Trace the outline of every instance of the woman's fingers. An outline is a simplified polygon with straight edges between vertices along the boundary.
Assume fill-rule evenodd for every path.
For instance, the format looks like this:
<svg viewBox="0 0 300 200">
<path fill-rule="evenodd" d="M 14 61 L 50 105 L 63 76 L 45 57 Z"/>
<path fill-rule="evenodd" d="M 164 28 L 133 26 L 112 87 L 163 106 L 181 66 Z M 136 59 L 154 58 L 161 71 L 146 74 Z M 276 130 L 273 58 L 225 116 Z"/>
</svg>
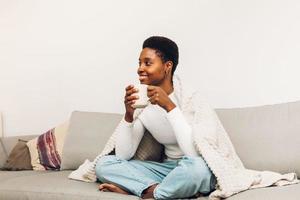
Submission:
<svg viewBox="0 0 300 200">
<path fill-rule="evenodd" d="M 133 88 L 133 89 L 126 91 L 126 96 L 130 96 L 134 93 L 138 92 L 138 89 Z"/>
<path fill-rule="evenodd" d="M 138 95 L 132 95 L 127 97 L 126 96 L 127 101 L 130 101 L 135 100 L 139 98 Z"/>
<path fill-rule="evenodd" d="M 155 90 L 151 90 L 153 91 L 148 91 L 147 94 L 148 97 L 151 97 L 157 93 L 157 91 Z"/>
<path fill-rule="evenodd" d="M 139 99 L 139 96 L 137 95 L 132 95 L 130 96 L 125 96 L 124 104 L 125 103 L 129 103 L 138 99 Z"/>
<path fill-rule="evenodd" d="M 153 97 L 149 98 L 150 103 L 154 104 L 158 103 L 158 100 L 160 100 L 156 97 Z"/>
<path fill-rule="evenodd" d="M 128 96 L 130 97 L 125 97 L 124 103 L 127 105 L 131 105 L 130 106 L 134 104 L 135 102 L 139 97 L 137 96 Z"/>
<path fill-rule="evenodd" d="M 136 100 L 139 98 L 138 95 L 132 95 L 132 94 L 137 92 L 139 90 L 133 87 L 135 86 L 132 85 L 130 85 L 126 87 L 126 94 L 124 98 L 124 103 L 127 105 L 131 105 L 135 103 L 135 99 Z"/>
<path fill-rule="evenodd" d="M 131 83 L 130 85 L 129 85 L 124 89 L 128 90 L 134 87 Z"/>
<path fill-rule="evenodd" d="M 131 100 L 133 101 L 125 101 L 126 106 L 127 105 L 131 105 L 135 103 L 135 100 Z"/>
<path fill-rule="evenodd" d="M 138 90 L 136 87 L 135 89 L 133 85 L 128 85 L 130 86 L 126 87 L 126 95 L 124 96 L 129 96 L 134 93 L 138 92 Z"/>
</svg>

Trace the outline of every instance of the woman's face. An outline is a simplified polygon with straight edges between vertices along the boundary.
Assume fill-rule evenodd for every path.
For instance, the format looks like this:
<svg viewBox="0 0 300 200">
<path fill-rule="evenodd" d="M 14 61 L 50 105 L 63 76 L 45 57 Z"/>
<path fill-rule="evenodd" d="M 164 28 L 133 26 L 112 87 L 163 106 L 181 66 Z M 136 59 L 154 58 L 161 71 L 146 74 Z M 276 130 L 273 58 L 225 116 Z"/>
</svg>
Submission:
<svg viewBox="0 0 300 200">
<path fill-rule="evenodd" d="M 158 86 L 162 84 L 165 78 L 166 63 L 163 63 L 162 59 L 157 55 L 155 50 L 150 48 L 145 48 L 141 51 L 139 59 L 139 66 L 137 72 L 139 76 L 140 83 L 142 84 L 153 85 Z"/>
</svg>

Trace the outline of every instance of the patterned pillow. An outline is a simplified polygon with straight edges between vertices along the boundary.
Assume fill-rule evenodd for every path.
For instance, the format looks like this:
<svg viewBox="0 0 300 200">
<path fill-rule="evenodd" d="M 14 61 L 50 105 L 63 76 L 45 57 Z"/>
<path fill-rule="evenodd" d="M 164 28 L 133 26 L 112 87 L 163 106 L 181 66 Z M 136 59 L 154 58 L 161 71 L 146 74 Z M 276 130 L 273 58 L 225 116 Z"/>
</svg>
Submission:
<svg viewBox="0 0 300 200">
<path fill-rule="evenodd" d="M 33 168 L 33 170 L 60 170 L 61 160 L 62 151 L 65 138 L 69 125 L 69 121 L 64 122 L 66 123 L 61 124 L 54 128 L 49 130 L 43 134 L 27 142 L 27 145 L 30 153 L 31 159 L 31 164 Z"/>
</svg>

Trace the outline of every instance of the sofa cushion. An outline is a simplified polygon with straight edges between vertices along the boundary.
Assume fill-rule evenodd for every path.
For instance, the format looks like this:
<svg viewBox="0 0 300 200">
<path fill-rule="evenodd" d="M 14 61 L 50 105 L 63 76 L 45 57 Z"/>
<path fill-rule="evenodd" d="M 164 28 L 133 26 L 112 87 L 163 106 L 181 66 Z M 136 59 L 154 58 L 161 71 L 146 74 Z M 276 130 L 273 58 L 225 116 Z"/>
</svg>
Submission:
<svg viewBox="0 0 300 200">
<path fill-rule="evenodd" d="M 112 200 L 123 199 L 127 200 L 134 199 L 139 199 L 138 197 L 131 195 L 125 195 L 109 192 L 102 192 L 98 190 L 98 183 L 89 183 L 78 181 L 71 180 L 67 178 L 67 177 L 71 171 L 23 171 L 11 172 L 13 171 L 6 172 L 0 171 L 0 199 L 11 200 L 42 200 L 64 200 L 68 199 L 77 200 L 89 200 L 108 199 Z"/>
<path fill-rule="evenodd" d="M 242 108 L 220 109 L 215 109 L 221 121 L 229 135 L 239 157 L 240 157 L 246 168 L 258 170 L 267 170 L 276 171 L 282 173 L 295 172 L 300 176 L 300 153 L 299 149 L 300 139 L 300 101 L 292 102 L 279 104 Z"/>
<path fill-rule="evenodd" d="M 300 194 L 300 184 L 294 184 L 296 185 L 292 185 L 277 187 L 270 187 L 255 189 L 245 191 L 232 196 L 226 200 L 299 200 Z"/>
<path fill-rule="evenodd" d="M 40 174 L 47 173 L 47 171 L 35 171 L 31 170 L 17 171 L 1 171 L 0 169 L 0 184 L 5 181 L 11 179 L 15 179 L 15 178 L 28 176 Z"/>
<path fill-rule="evenodd" d="M 4 170 L 14 170 L 12 171 L 21 170 L 31 170 L 32 168 L 31 164 L 30 153 L 26 144 L 26 142 L 28 141 L 19 139 L 17 143 L 13 149 L 10 153 L 6 162 L 4 166 L 3 167 Z"/>
<path fill-rule="evenodd" d="M 138 197 L 131 195 L 125 195 L 109 192 L 100 192 L 98 189 L 98 183 L 89 183 L 71 180 L 67 178 L 67 177 L 71 171 L 66 170 L 67 171 L 10 171 L 8 172 L 0 171 L 0 199 L 11 200 L 19 199 L 20 200 L 64 200 L 66 199 L 79 200 L 118 199 L 139 199 Z M 278 187 L 271 187 L 255 189 L 242 192 L 227 199 L 230 200 L 266 200 L 264 199 L 281 200 L 285 199 L 294 200 L 298 200 L 300 195 L 300 184 Z M 208 200 L 208 197 L 202 197 L 197 200 Z"/>
<path fill-rule="evenodd" d="M 86 159 L 92 160 L 101 152 L 109 138 L 121 120 L 123 115 L 119 114 L 111 113 L 84 112 L 78 111 L 74 111 L 71 116 L 69 129 L 67 134 L 65 140 L 62 157 L 61 170 L 73 169 L 77 169 Z"/>
</svg>

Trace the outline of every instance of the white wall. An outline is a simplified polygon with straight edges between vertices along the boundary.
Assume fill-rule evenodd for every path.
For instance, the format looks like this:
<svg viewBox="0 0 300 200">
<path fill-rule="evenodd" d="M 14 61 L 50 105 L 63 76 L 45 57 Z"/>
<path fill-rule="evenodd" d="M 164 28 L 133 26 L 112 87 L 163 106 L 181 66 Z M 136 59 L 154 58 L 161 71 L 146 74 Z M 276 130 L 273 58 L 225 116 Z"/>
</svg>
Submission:
<svg viewBox="0 0 300 200">
<path fill-rule="evenodd" d="M 136 70 L 142 43 L 150 35 L 163 35 L 175 40 L 180 48 L 180 62 L 177 71 L 188 86 L 193 86 L 204 91 L 214 107 L 242 107 L 300 100 L 299 58 L 300 48 L 300 2 L 296 0 L 251 0 L 246 1 L 234 0 L 211 0 L 203 1 L 195 0 L 183 1 L 167 0 L 163 1 L 155 0 L 150 1 L 134 0 L 120 1 L 39 0 L 0 0 L 0 109 L 3 113 L 4 123 L 4 135 L 9 136 L 24 134 L 39 134 L 67 119 L 73 110 L 83 110 L 124 113 L 123 97 L 125 85 L 137 80 Z"/>
</svg>

